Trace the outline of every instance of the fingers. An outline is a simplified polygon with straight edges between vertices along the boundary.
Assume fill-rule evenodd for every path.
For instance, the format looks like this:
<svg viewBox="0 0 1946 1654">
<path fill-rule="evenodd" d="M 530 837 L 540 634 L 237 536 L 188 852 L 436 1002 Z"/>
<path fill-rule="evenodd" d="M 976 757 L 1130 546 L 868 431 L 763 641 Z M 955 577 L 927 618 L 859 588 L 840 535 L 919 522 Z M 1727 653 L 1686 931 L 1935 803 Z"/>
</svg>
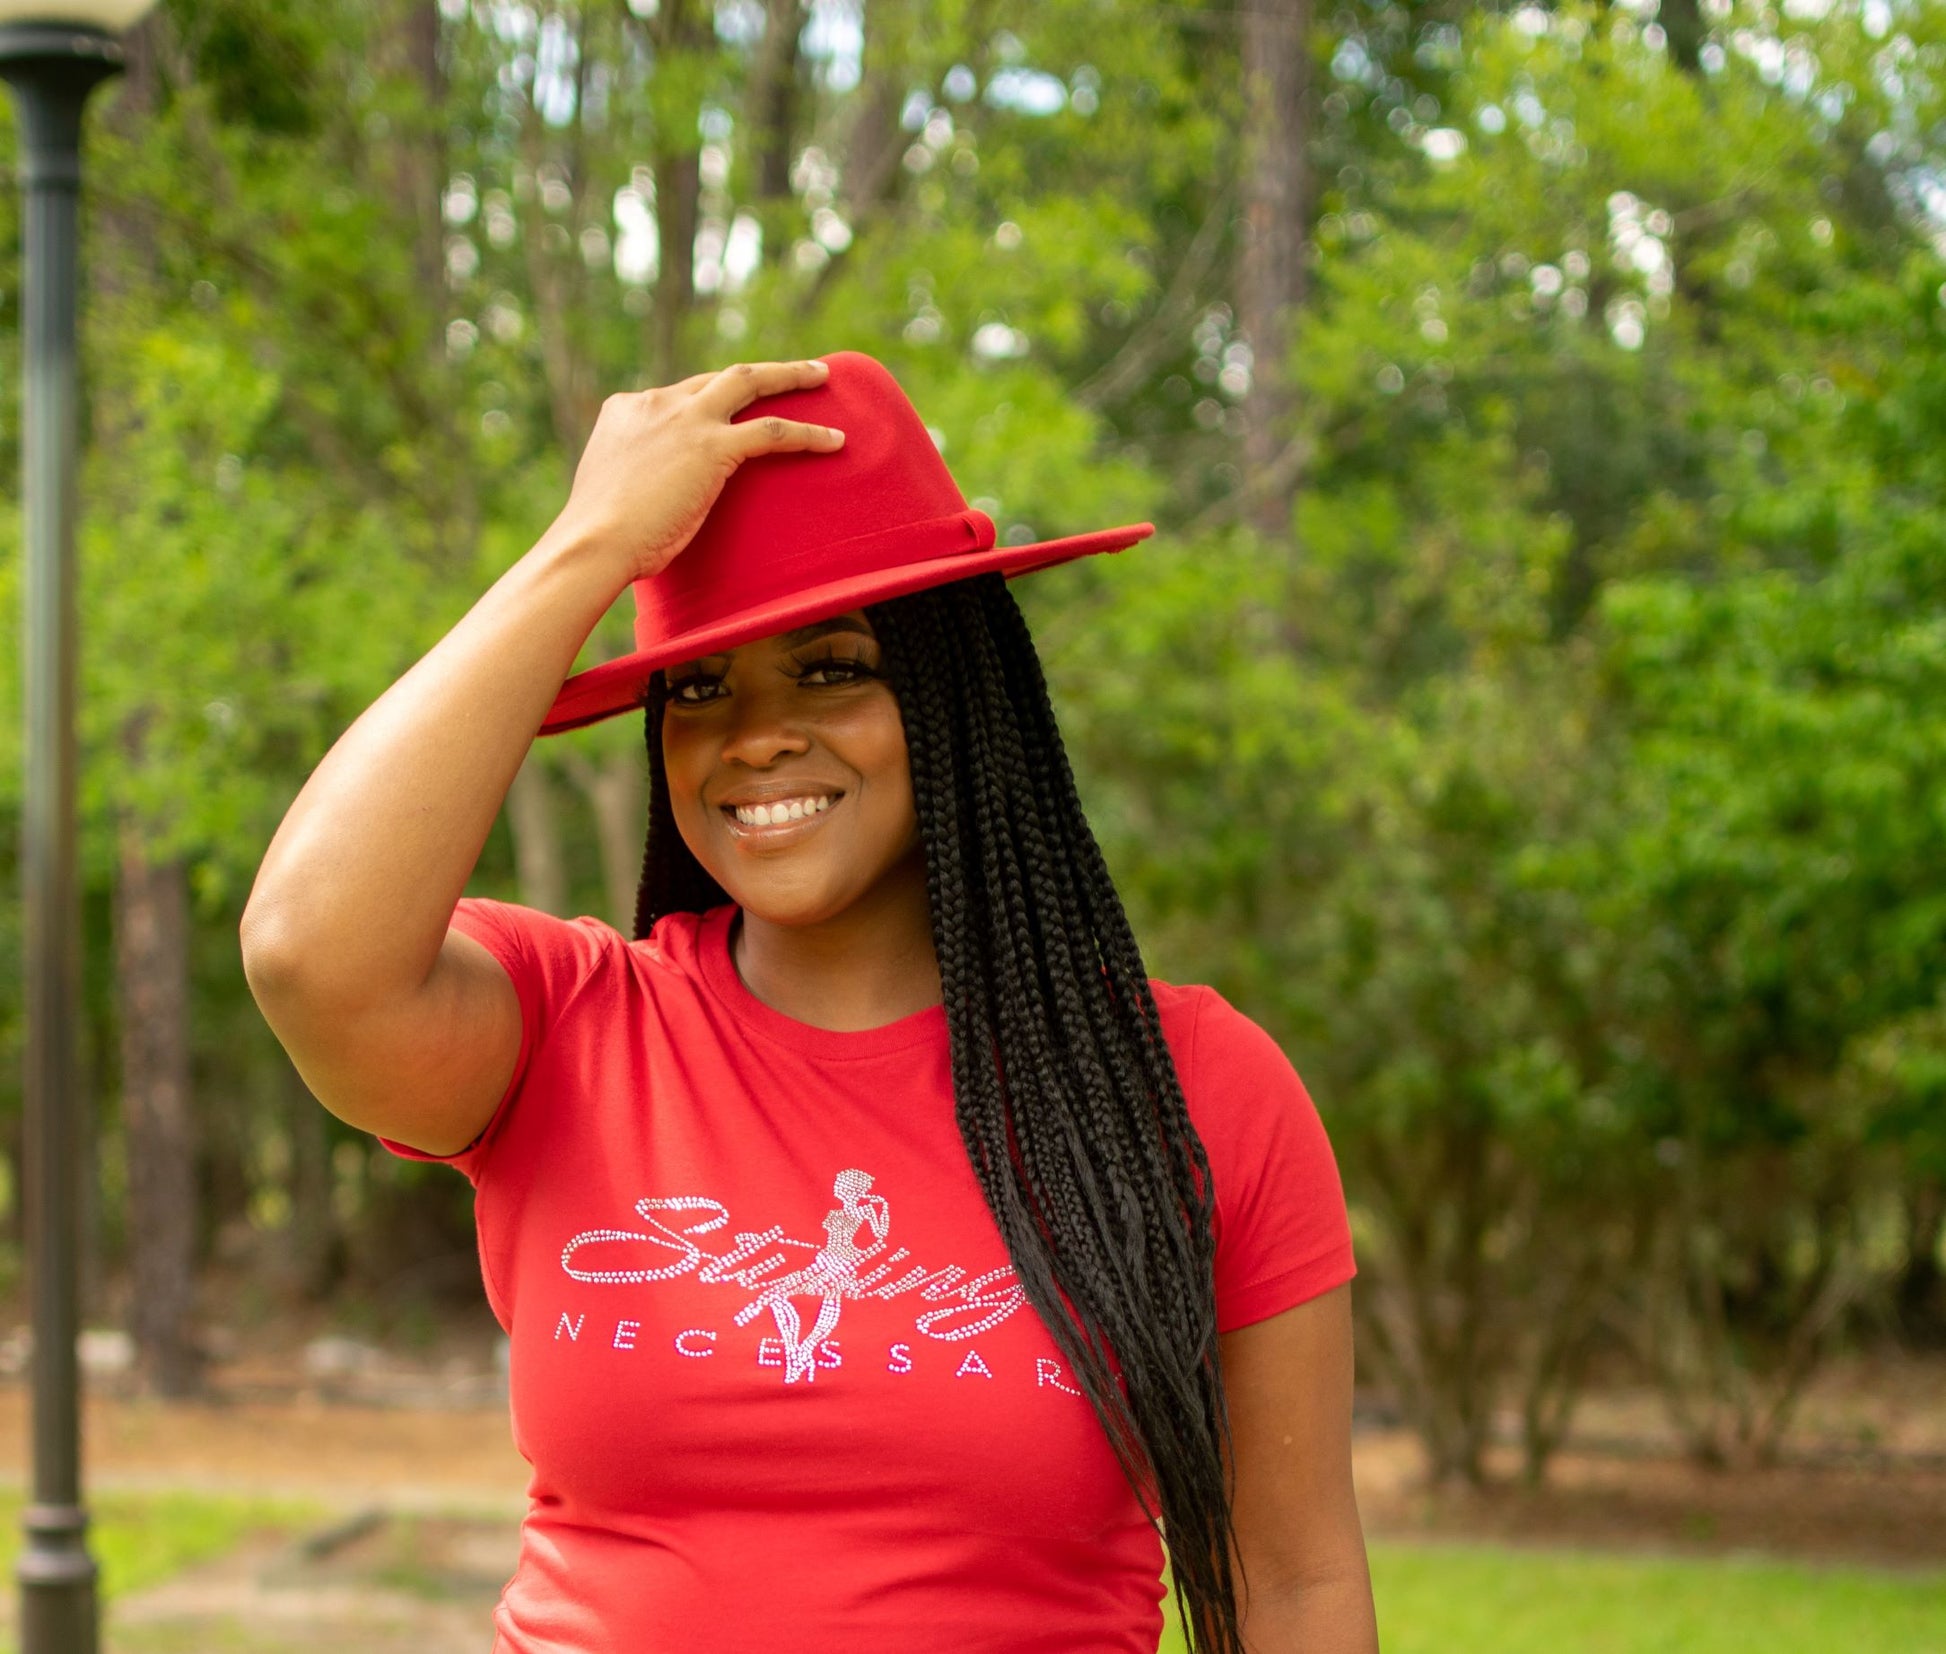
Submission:
<svg viewBox="0 0 1946 1654">
<path fill-rule="evenodd" d="M 668 388 L 689 395 L 702 413 L 722 418 L 729 447 L 739 462 L 757 454 L 788 451 L 834 451 L 843 445 L 843 433 L 824 425 L 772 416 L 733 422 L 732 417 L 762 396 L 818 386 L 828 378 L 828 364 L 818 360 L 783 362 L 739 362 L 719 370 L 695 374 Z"/>
<path fill-rule="evenodd" d="M 832 427 L 773 416 L 767 416 L 734 423 L 727 429 L 732 450 L 740 461 L 764 453 L 812 450 L 834 452 L 843 445 L 844 433 Z"/>
<path fill-rule="evenodd" d="M 710 382 L 698 393 L 713 409 L 726 417 L 739 411 L 761 396 L 797 389 L 808 389 L 824 383 L 828 375 L 828 365 L 819 360 L 789 362 L 734 363 L 712 376 Z"/>
<path fill-rule="evenodd" d="M 817 360 L 786 362 L 734 363 L 718 372 L 696 394 L 699 401 L 728 419 L 761 397 L 795 389 L 808 389 L 824 383 L 828 376 L 828 364 Z M 766 415 L 729 424 L 731 445 L 739 460 L 763 453 L 791 451 L 834 451 L 843 444 L 843 433 L 824 425 Z"/>
</svg>

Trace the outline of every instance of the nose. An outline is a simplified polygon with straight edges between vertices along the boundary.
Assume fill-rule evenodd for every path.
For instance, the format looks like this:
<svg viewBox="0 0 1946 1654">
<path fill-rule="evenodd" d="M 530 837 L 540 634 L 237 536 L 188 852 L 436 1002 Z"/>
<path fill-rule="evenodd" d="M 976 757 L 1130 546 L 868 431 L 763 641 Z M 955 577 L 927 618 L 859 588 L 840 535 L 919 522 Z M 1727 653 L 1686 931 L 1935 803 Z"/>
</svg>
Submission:
<svg viewBox="0 0 1946 1654">
<path fill-rule="evenodd" d="M 736 697 L 732 704 L 732 721 L 724 736 L 720 755 L 722 762 L 766 769 L 781 758 L 806 753 L 811 745 L 809 733 L 790 713 L 788 702 L 789 685 L 782 694 L 749 693 Z"/>
</svg>

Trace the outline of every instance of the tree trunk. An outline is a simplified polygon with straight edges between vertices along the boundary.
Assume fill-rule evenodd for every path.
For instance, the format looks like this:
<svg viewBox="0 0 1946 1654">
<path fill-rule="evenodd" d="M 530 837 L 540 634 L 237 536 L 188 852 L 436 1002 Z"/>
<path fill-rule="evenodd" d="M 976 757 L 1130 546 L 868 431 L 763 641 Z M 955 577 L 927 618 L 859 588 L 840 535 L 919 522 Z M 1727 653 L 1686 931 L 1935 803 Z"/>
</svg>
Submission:
<svg viewBox="0 0 1946 1654">
<path fill-rule="evenodd" d="M 1707 38 L 1707 26 L 1700 9 L 1699 0 L 1661 0 L 1657 16 L 1664 31 L 1671 62 L 1682 71 L 1693 76 L 1701 76 L 1701 52 Z"/>
<path fill-rule="evenodd" d="M 1592 1244 L 1575 1257 L 1571 1241 L 1555 1241 L 1563 1250 L 1528 1298 L 1532 1323 L 1527 1331 L 1531 1353 L 1521 1380 L 1522 1480 L 1532 1487 L 1543 1482 L 1548 1464 L 1565 1439 L 1580 1398 L 1597 1329 L 1604 1255 Z"/>
<path fill-rule="evenodd" d="M 1375 1208 L 1376 1230 L 1368 1261 L 1369 1352 L 1425 1449 L 1432 1482 L 1481 1484 L 1496 1406 L 1507 1385 L 1512 1354 L 1503 1326 L 1508 1288 L 1505 1272 L 1488 1255 L 1488 1232 L 1494 1215 L 1506 1211 L 1520 1195 L 1516 1180 L 1494 1162 L 1493 1147 L 1483 1130 L 1457 1125 L 1423 1129 L 1406 1140 L 1368 1142 L 1362 1176 Z"/>
<path fill-rule="evenodd" d="M 540 759 L 531 748 L 515 775 L 505 803 L 513 842 L 517 883 L 523 905 L 566 918 L 570 899 L 561 830 L 552 782 Z"/>
<path fill-rule="evenodd" d="M 442 25 L 438 0 L 387 0 L 374 26 L 373 59 L 380 74 L 402 78 L 413 90 L 413 100 L 369 151 L 374 186 L 391 204 L 402 238 L 411 250 L 415 314 L 401 324 L 419 345 L 418 375 L 427 395 L 422 405 L 428 416 L 427 442 L 444 449 L 454 442 L 453 426 L 463 405 L 458 379 L 447 353 L 445 330 L 450 293 L 446 270 L 444 196 L 448 179 L 448 79 L 441 55 Z M 441 551 L 455 568 L 465 567 L 478 542 L 480 512 L 477 483 L 469 467 L 460 464 L 427 468 L 425 479 L 427 520 L 440 524 Z"/>
<path fill-rule="evenodd" d="M 652 383 L 669 385 L 691 373 L 691 320 L 695 310 L 694 259 L 701 195 L 701 142 L 694 109 L 684 102 L 678 106 L 677 118 L 656 133 L 652 163 L 656 190 L 655 213 L 661 255 L 649 317 Z M 705 52 L 714 44 L 713 13 L 699 0 L 662 0 L 649 25 L 659 61 Z"/>
<path fill-rule="evenodd" d="M 290 1188 L 291 1211 L 287 1234 L 286 1271 L 293 1290 L 305 1300 L 320 1301 L 339 1277 L 342 1262 L 339 1232 L 332 1203 L 333 1180 L 329 1121 L 325 1110 L 314 1098 L 293 1065 L 283 1061 L 283 1102 L 291 1139 Z"/>
<path fill-rule="evenodd" d="M 797 119 L 799 46 L 803 23 L 802 0 L 767 0 L 765 32 L 753 69 L 745 106 L 756 133 L 756 199 L 760 202 L 789 202 L 792 198 L 790 175 Z"/>
<path fill-rule="evenodd" d="M 892 4 L 890 0 L 869 0 L 863 11 L 864 38 L 861 57 L 863 82 L 853 100 L 850 120 L 842 139 L 841 184 L 845 216 L 856 238 L 869 218 L 875 217 L 897 198 L 901 160 L 910 140 L 900 122 L 911 80 L 915 26 L 924 21 L 909 7 Z"/>
<path fill-rule="evenodd" d="M 446 290 L 442 203 L 446 183 L 445 74 L 439 56 L 441 20 L 437 0 L 392 0 L 377 29 L 376 54 L 380 71 L 408 79 L 418 93 L 417 109 L 405 128 L 387 133 L 387 142 L 374 148 L 374 169 L 391 198 L 400 221 L 410 231 L 413 266 L 426 304 L 438 310 Z M 435 350 L 437 365 L 444 369 L 444 350 Z M 443 338 L 442 330 L 433 329 L 434 342 Z"/>
<path fill-rule="evenodd" d="M 1903 1337 L 1916 1348 L 1946 1349 L 1946 1272 L 1940 1267 L 1939 1254 L 1946 1237 L 1946 1181 L 1917 1181 L 1906 1200 L 1907 1258 L 1894 1286 L 1895 1313 Z"/>
<path fill-rule="evenodd" d="M 761 258 L 766 265 L 778 264 L 788 252 L 788 229 L 800 211 L 789 180 L 798 126 L 800 37 L 803 24 L 802 0 L 766 0 L 766 30 L 753 61 L 744 101 L 751 132 L 748 143 L 755 162 L 755 188 L 751 206 L 763 230 Z"/>
<path fill-rule="evenodd" d="M 672 384 L 688 375 L 690 357 L 684 324 L 694 308 L 693 262 L 700 201 L 700 149 L 692 148 L 658 153 L 655 164 L 657 231 L 660 246 L 665 249 L 657 278 L 652 312 L 654 376 L 653 383 Z"/>
<path fill-rule="evenodd" d="M 1243 15 L 1243 62 L 1245 114 L 1244 237 L 1238 287 L 1240 330 L 1252 350 L 1251 385 L 1245 404 L 1244 456 L 1249 519 L 1268 537 L 1292 541 L 1299 466 L 1295 460 L 1297 395 L 1289 362 L 1297 318 L 1306 294 L 1306 244 L 1309 231 L 1311 182 L 1307 150 L 1311 121 L 1310 0 L 1247 0 Z"/>
<path fill-rule="evenodd" d="M 577 753 L 569 756 L 568 773 L 588 801 L 595 820 L 610 922 L 627 937 L 633 934 L 637 890 L 642 869 L 646 831 L 646 782 L 641 763 L 626 753 L 616 754 L 597 766 Z"/>
<path fill-rule="evenodd" d="M 120 827 L 116 927 L 116 967 L 122 1046 L 122 1112 L 128 1179 L 128 1235 L 132 1298 L 130 1326 L 146 1381 L 161 1396 L 182 1396 L 198 1389 L 201 1361 L 192 1333 L 197 1205 L 195 1135 L 190 1088 L 187 869 L 179 858 L 152 859 L 143 823 L 126 817 Z M 139 758 L 142 738 L 133 730 L 125 745 L 132 759 Z"/>
<path fill-rule="evenodd" d="M 15 1250 L 25 1249 L 25 1219 L 23 1195 L 26 1185 L 26 1169 L 24 1135 L 24 1111 L 16 1110 L 0 1126 L 0 1153 L 4 1154 L 8 1175 L 8 1188 L 12 1192 L 0 1225 L 0 1236 Z"/>
</svg>

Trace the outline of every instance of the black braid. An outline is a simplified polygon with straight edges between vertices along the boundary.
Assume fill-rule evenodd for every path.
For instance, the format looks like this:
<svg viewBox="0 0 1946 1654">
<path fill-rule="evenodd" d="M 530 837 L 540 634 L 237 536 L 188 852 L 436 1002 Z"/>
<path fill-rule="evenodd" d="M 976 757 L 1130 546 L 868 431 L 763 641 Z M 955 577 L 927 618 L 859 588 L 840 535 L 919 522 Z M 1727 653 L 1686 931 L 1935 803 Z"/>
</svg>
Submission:
<svg viewBox="0 0 1946 1654">
<path fill-rule="evenodd" d="M 650 793 L 644 867 L 638 886 L 634 935 L 646 938 L 656 918 L 670 911 L 702 913 L 730 899 L 689 850 L 674 827 L 659 736 L 667 692 L 666 675 L 658 670 L 650 680 L 645 701 Z"/>
<path fill-rule="evenodd" d="M 1083 812 L 1030 633 L 1003 578 L 994 573 L 868 607 L 905 726 L 948 1029 L 960 1135 L 1022 1285 L 1087 1394 L 1145 1514 L 1162 1522 L 1184 1624 L 1197 1654 L 1240 1654 L 1226 1463 L 1230 1433 L 1216 1350 L 1211 1169 L 1189 1115 L 1133 932 Z M 683 844 L 671 817 L 659 741 L 665 690 L 659 673 L 646 701 L 651 823 L 635 924 L 641 938 L 665 912 L 702 912 L 729 899 Z"/>
</svg>

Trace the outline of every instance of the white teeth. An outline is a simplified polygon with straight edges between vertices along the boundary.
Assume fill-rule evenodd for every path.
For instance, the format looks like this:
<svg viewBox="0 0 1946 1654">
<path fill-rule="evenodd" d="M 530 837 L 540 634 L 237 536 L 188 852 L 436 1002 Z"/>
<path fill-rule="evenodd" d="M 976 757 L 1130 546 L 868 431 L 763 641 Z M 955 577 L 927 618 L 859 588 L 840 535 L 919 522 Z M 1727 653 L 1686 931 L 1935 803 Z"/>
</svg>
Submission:
<svg viewBox="0 0 1946 1654">
<path fill-rule="evenodd" d="M 826 811 L 832 806 L 833 798 L 829 795 L 815 796 L 752 806 L 734 806 L 734 815 L 741 824 L 759 826 L 775 825 L 797 820 Z"/>
</svg>

